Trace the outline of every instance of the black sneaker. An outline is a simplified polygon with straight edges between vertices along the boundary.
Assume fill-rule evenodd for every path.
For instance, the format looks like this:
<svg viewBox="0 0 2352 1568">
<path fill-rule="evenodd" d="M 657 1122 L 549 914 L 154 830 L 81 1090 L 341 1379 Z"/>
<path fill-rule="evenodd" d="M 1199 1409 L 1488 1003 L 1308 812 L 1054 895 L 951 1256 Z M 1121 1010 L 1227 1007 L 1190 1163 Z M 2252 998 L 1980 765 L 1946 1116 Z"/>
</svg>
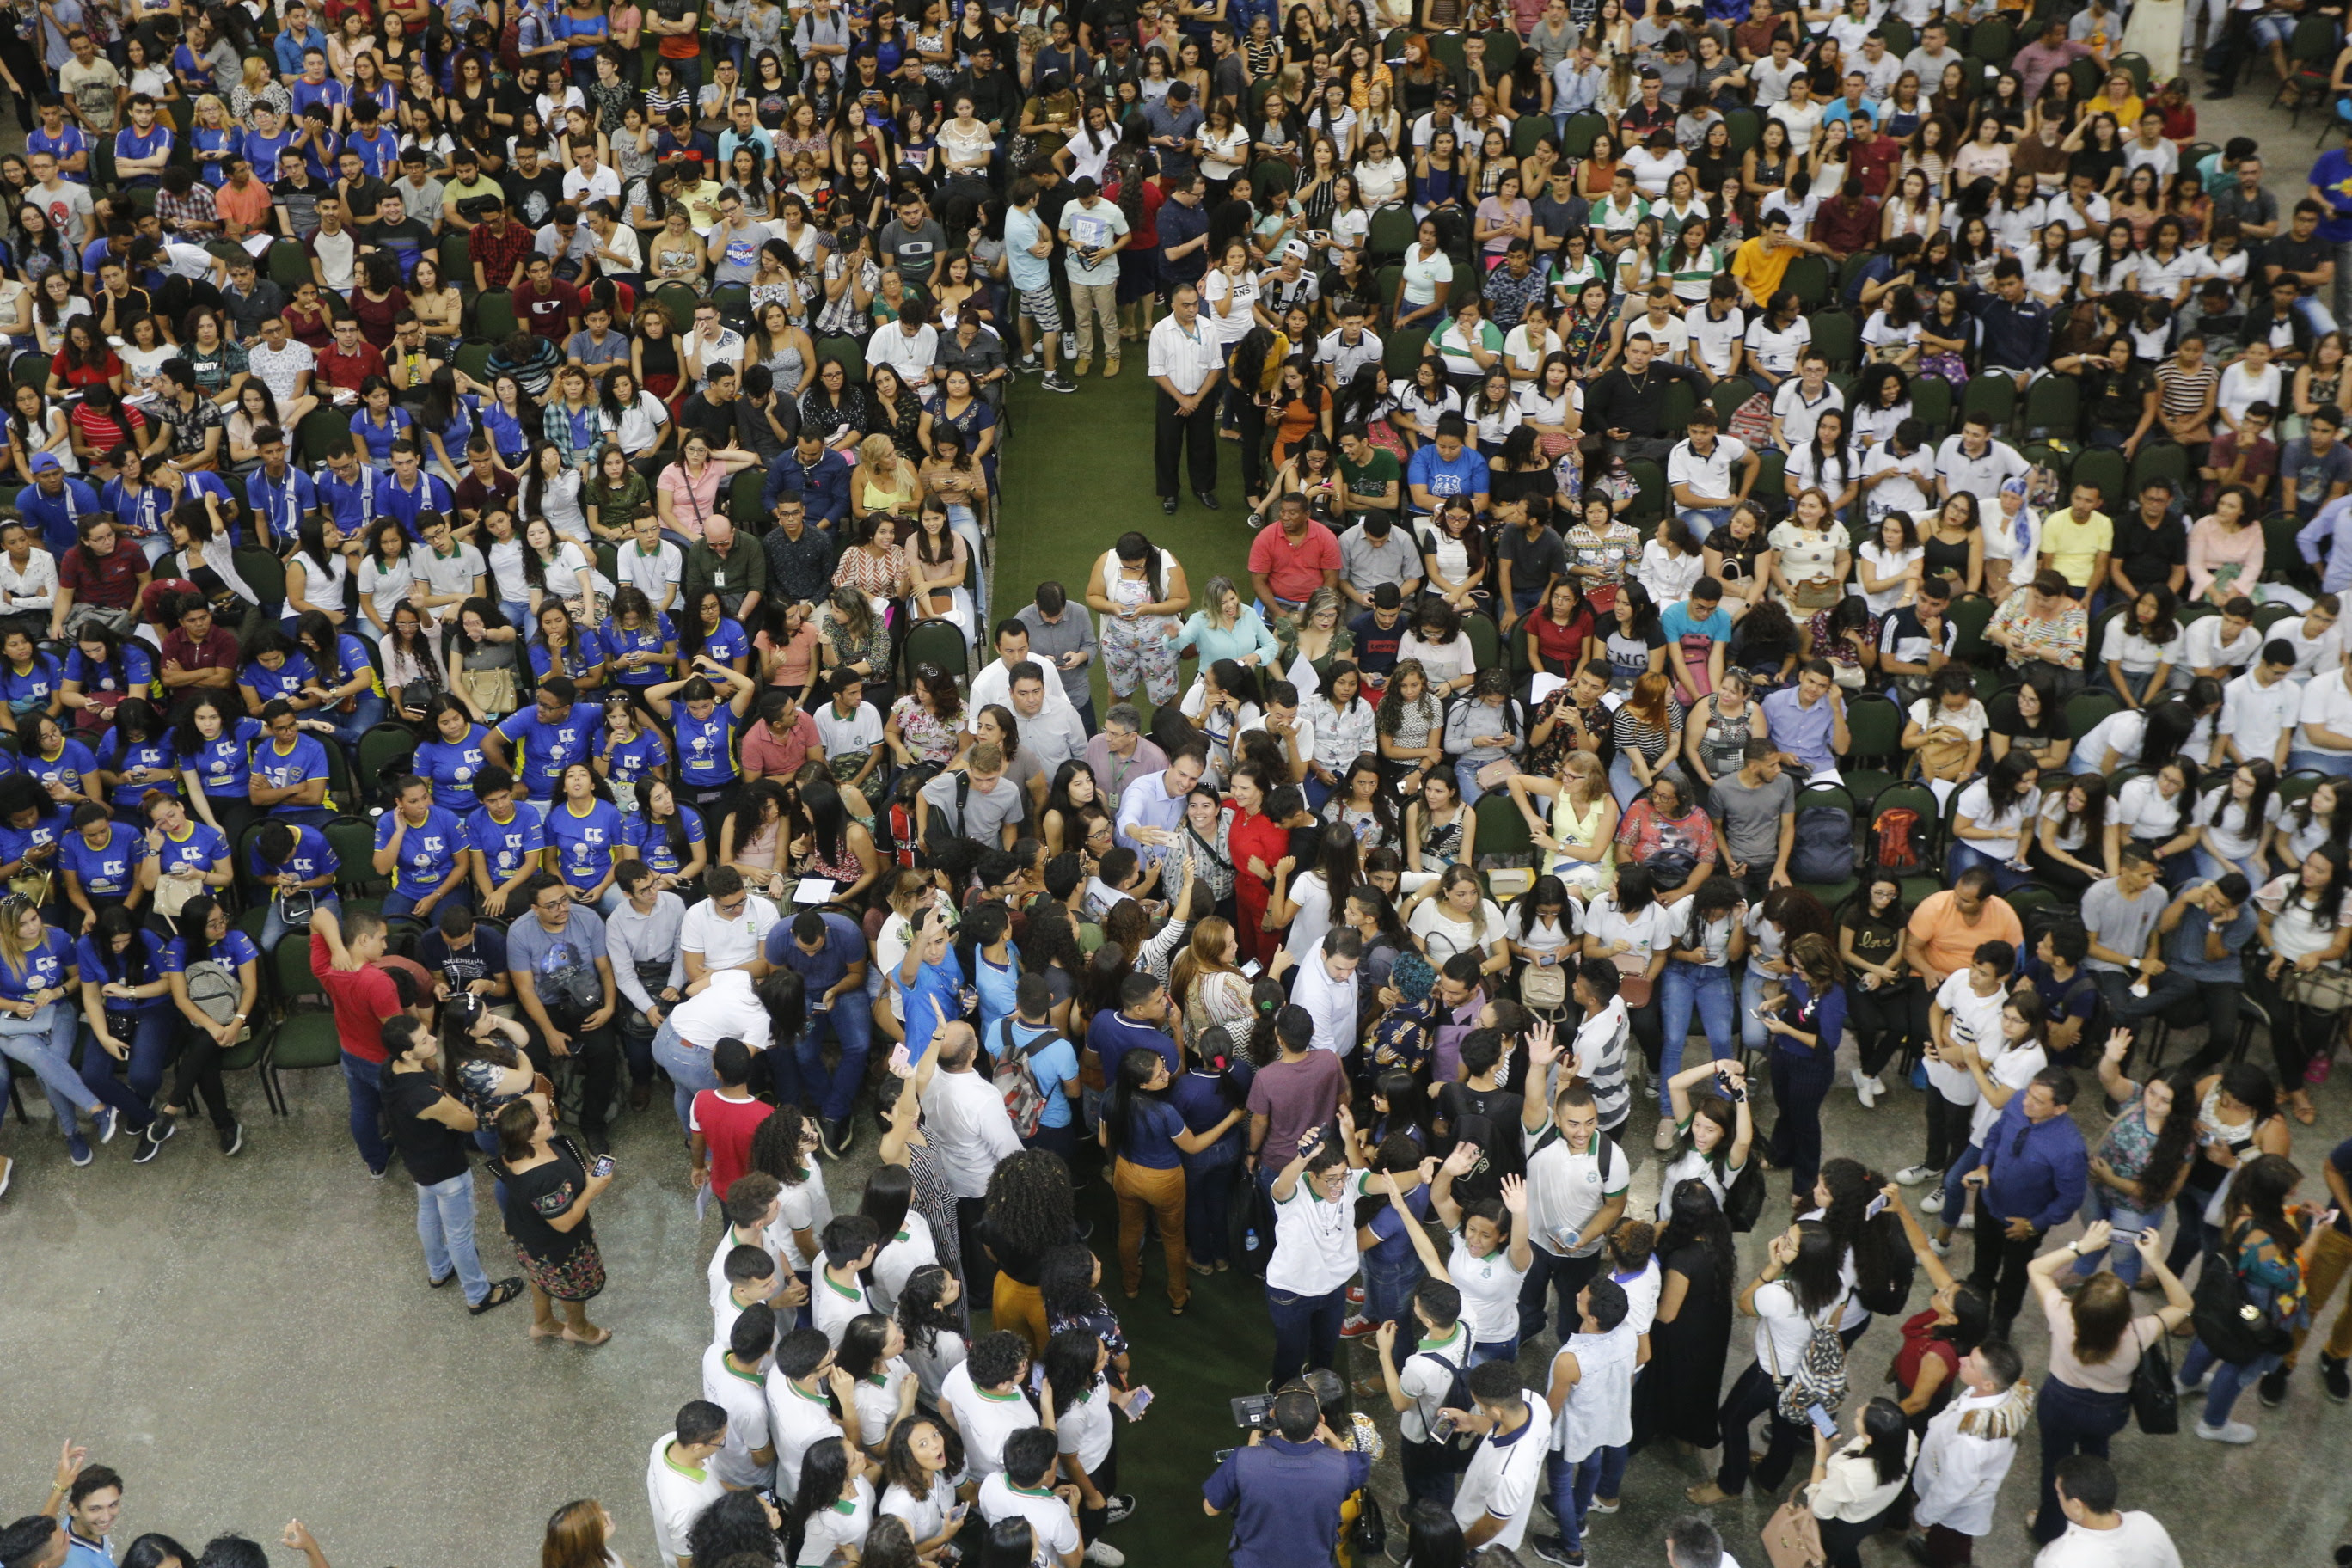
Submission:
<svg viewBox="0 0 2352 1568">
<path fill-rule="evenodd" d="M 1565 1568 L 1584 1568 L 1588 1559 L 1583 1552 L 1568 1550 L 1563 1538 L 1552 1535 L 1540 1535 L 1533 1537 L 1532 1543 L 1534 1553 L 1545 1562 L 1561 1565 Z"/>
<path fill-rule="evenodd" d="M 2266 1407 L 2275 1407 L 2284 1404 L 2287 1394 L 2289 1375 L 2288 1370 L 2282 1366 L 2266 1373 L 2259 1381 L 2258 1391 L 2261 1403 Z"/>
<path fill-rule="evenodd" d="M 2320 1360 L 2321 1374 L 2325 1391 L 2328 1398 L 2339 1404 L 2352 1402 L 2352 1370 L 2347 1370 L 2347 1361 L 2322 1353 Z"/>
<path fill-rule="evenodd" d="M 232 1122 L 229 1126 L 217 1130 L 217 1136 L 219 1146 L 224 1156 L 234 1156 L 240 1152 L 243 1141 L 241 1122 Z"/>
<path fill-rule="evenodd" d="M 149 1124 L 148 1128 L 142 1130 L 132 1157 L 132 1163 L 142 1164 L 150 1163 L 160 1153 L 162 1140 L 156 1136 L 156 1128 L 163 1124 L 159 1121 Z"/>
<path fill-rule="evenodd" d="M 1076 384 L 1058 372 L 1046 372 L 1041 381 L 1041 385 L 1047 391 L 1061 394 L 1072 394 L 1077 390 Z"/>
<path fill-rule="evenodd" d="M 1136 1499 L 1130 1494 L 1117 1494 L 1108 1499 L 1104 1521 L 1105 1526 L 1118 1524 L 1132 1514 L 1136 1506 Z"/>
</svg>

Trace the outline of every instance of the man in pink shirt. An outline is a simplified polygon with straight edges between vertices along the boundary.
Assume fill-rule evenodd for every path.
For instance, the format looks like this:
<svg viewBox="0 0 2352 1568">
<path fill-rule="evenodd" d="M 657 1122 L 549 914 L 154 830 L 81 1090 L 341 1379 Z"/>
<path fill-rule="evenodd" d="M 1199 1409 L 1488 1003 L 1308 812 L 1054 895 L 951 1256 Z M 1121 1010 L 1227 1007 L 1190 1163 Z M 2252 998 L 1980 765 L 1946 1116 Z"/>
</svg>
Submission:
<svg viewBox="0 0 2352 1568">
<path fill-rule="evenodd" d="M 2022 97 L 2029 103 L 2036 100 L 2052 75 L 2069 68 L 2075 59 L 2095 58 L 2092 50 L 2069 37 L 2067 21 L 2062 16 L 2051 18 L 2037 39 L 2018 51 L 2011 64 L 2019 75 Z"/>
<path fill-rule="evenodd" d="M 796 773 L 804 762 L 813 757 L 822 760 L 824 754 L 814 719 L 800 707 L 797 692 L 776 688 L 762 695 L 759 706 L 760 721 L 743 734 L 740 765 L 749 778 L 787 780 Z"/>
<path fill-rule="evenodd" d="M 1271 611 L 1297 611 L 1318 587 L 1337 587 L 1343 562 L 1337 537 L 1327 526 L 1310 518 L 1305 495 L 1294 492 L 1280 498 L 1276 526 L 1263 530 L 1253 543 L 1248 563 L 1261 614 L 1271 619 Z"/>
</svg>

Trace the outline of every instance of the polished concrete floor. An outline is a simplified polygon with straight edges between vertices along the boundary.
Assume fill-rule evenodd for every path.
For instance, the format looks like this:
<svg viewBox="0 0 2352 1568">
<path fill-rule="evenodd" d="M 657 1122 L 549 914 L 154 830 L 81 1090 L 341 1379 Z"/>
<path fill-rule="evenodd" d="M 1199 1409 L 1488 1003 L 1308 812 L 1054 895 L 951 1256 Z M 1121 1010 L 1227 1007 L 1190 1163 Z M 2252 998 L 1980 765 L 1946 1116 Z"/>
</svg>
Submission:
<svg viewBox="0 0 2352 1568">
<path fill-rule="evenodd" d="M 9 1347 L 0 1482 L 26 1501 L 44 1488 L 59 1444 L 70 1436 L 129 1479 L 121 1535 L 161 1530 L 192 1545 L 229 1530 L 273 1542 L 289 1518 L 301 1517 L 341 1568 L 529 1562 L 550 1512 L 572 1497 L 599 1497 L 621 1521 L 620 1551 L 640 1568 L 653 1560 L 642 1482 L 647 1447 L 698 1387 L 697 1361 L 709 1327 L 700 1281 L 719 1221 L 698 1221 L 662 1106 L 628 1120 L 614 1141 L 623 1177 L 594 1215 L 613 1284 L 593 1310 L 615 1337 L 597 1351 L 526 1342 L 523 1303 L 469 1319 L 455 1291 L 425 1289 L 406 1182 L 369 1180 L 346 1138 L 340 1079 L 314 1072 L 290 1081 L 291 1118 L 271 1118 L 249 1078 L 234 1088 L 248 1121 L 245 1152 L 224 1161 L 201 1125 L 186 1128 L 152 1165 L 133 1168 L 127 1137 L 75 1171 L 40 1110 L 0 1141 L 19 1163 L 0 1213 L 0 1343 Z M 2342 1459 L 2352 1411 L 2328 1404 L 2307 1372 L 2278 1410 L 2240 1404 L 2263 1437 L 2245 1449 L 2126 1433 L 2116 1448 L 2128 1505 L 2157 1511 L 2192 1563 L 2315 1564 L 2352 1531 L 2352 1474 Z M 1122 1436 L 1125 1480 L 1144 1509 L 1115 1534 L 1139 1563 L 1217 1562 L 1223 1533 L 1199 1514 L 1195 1487 L 1229 1434 L 1223 1402 L 1264 1379 L 1265 1311 L 1238 1275 L 1204 1282 L 1183 1320 L 1166 1313 L 1155 1247 L 1142 1300 L 1122 1304 L 1140 1376 L 1162 1395 L 1151 1416 Z M 1594 1563 L 1655 1562 L 1659 1524 L 1679 1511 L 1698 1462 L 1654 1452 L 1635 1461 L 1621 1514 L 1595 1525 Z M 1900 1089 L 1870 1112 L 1842 1089 L 1830 1102 L 1828 1145 L 1890 1169 L 1916 1159 L 1923 1134 L 1916 1095 Z M 2035 1448 L 2027 1439 L 1979 1561 L 2022 1563 Z M 2309 1172 L 2352 1126 L 2352 1091 L 2330 1085 L 2317 1128 L 2298 1131 L 2296 1156 Z M 1752 1498 L 1714 1510 L 1735 1553 L 1754 1563 L 1770 1500 Z M 1876 1393 L 1895 1335 L 1881 1323 L 1854 1352 L 1854 1388 Z M 838 1202 L 852 1203 L 870 1159 L 871 1140 L 826 1175 Z M 2046 1337 L 2029 1313 L 2019 1329 L 2031 1375 L 2041 1375 Z M 1099 1183 L 1086 1196 L 1107 1258 L 1115 1225 Z M 1654 1198 L 1655 1161 L 1637 1151 L 1635 1212 Z M 487 1182 L 480 1190 L 486 1258 L 497 1263 Z M 1870 1547 L 1873 1563 L 1902 1561 L 1891 1539 Z M 1746 1330 L 1736 1335 L 1731 1373 L 1746 1365 Z M 1748 1268 L 1761 1259 L 1759 1237 L 1741 1247 Z M 1548 1347 L 1526 1359 L 1537 1383 Z"/>
</svg>

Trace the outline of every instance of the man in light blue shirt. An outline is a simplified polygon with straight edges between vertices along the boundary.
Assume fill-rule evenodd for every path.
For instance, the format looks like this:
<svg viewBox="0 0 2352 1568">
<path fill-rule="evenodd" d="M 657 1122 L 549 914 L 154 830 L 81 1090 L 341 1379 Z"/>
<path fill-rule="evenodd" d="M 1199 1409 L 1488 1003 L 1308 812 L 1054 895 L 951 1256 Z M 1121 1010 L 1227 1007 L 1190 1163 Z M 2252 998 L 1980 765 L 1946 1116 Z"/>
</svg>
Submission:
<svg viewBox="0 0 2352 1568">
<path fill-rule="evenodd" d="M 1052 286 L 1051 258 L 1055 238 L 1037 215 L 1041 188 L 1034 178 L 1024 175 L 1015 179 L 1008 189 L 1004 230 L 1004 245 L 1010 280 L 1018 296 L 1019 328 L 1024 361 L 1034 361 L 1042 336 L 1044 364 L 1043 385 L 1051 392 L 1075 392 L 1076 384 L 1060 374 L 1057 367 L 1058 343 L 1064 326 Z"/>
<path fill-rule="evenodd" d="M 2323 592 L 2340 594 L 2352 586 L 2352 527 L 2346 526 L 2352 518 L 2352 496 L 2345 496 L 2326 504 L 2296 533 L 2296 543 L 2304 560 L 2311 564 L 2323 567 Z"/>
<path fill-rule="evenodd" d="M 1811 772 L 1834 771 L 1850 743 L 1842 695 L 1836 686 L 1832 668 L 1825 658 L 1811 658 L 1799 665 L 1797 685 L 1769 694 L 1762 705 L 1775 747 L 1793 757 Z"/>
<path fill-rule="evenodd" d="M 1833 121 L 1845 121 L 1849 122 L 1850 132 L 1857 135 L 1876 125 L 1882 106 L 1869 100 L 1866 95 L 1868 78 L 1864 71 L 1851 70 L 1843 76 L 1843 95 L 1824 107 L 1822 119 L 1823 127 Z"/>
<path fill-rule="evenodd" d="M 273 47 L 274 56 L 281 81 L 289 84 L 302 74 L 305 52 L 314 49 L 324 53 L 329 43 L 325 34 L 311 22 L 310 8 L 299 0 L 286 5 Z"/>
<path fill-rule="evenodd" d="M 1722 679 L 1726 648 L 1732 633 L 1733 620 L 1721 605 L 1722 587 L 1716 578 L 1702 576 L 1694 584 L 1687 600 L 1671 605 L 1660 615 L 1660 629 L 1669 647 L 1667 664 L 1677 700 L 1686 709 L 1715 689 Z"/>
</svg>

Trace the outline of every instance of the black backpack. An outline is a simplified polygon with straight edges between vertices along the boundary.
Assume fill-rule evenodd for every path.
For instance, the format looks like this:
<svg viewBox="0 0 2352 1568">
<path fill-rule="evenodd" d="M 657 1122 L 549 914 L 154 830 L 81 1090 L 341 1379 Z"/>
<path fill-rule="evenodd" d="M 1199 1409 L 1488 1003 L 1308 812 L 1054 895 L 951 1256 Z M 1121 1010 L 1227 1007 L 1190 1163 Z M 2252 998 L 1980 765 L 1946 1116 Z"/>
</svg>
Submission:
<svg viewBox="0 0 2352 1568">
<path fill-rule="evenodd" d="M 1840 884 L 1853 878 L 1854 870 L 1853 826 L 1852 814 L 1843 806 L 1811 805 L 1795 813 L 1794 834 L 1790 861 L 1790 876 L 1796 883 Z"/>
<path fill-rule="evenodd" d="M 1887 1276 L 1877 1280 L 1858 1279 L 1854 1298 L 1870 1312 L 1883 1316 L 1899 1313 L 1908 1300 L 1917 1268 L 1916 1257 L 1900 1233 L 1900 1222 L 1892 1215 L 1883 1213 L 1864 1222 L 1866 1227 L 1882 1228 L 1891 1233 L 1881 1237 L 1881 1254 L 1886 1263 Z"/>
</svg>

